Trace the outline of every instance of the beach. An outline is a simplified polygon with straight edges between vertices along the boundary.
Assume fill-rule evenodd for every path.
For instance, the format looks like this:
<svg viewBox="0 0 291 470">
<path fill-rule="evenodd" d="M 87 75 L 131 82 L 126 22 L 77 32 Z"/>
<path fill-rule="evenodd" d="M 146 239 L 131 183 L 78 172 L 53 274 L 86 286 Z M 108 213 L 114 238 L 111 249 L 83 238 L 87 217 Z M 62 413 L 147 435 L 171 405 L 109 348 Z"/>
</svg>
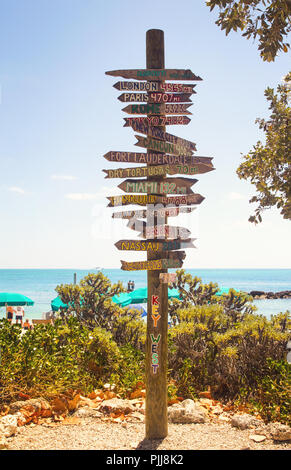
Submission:
<svg viewBox="0 0 291 470">
<path fill-rule="evenodd" d="M 51 302 L 57 295 L 55 289 L 57 285 L 74 283 L 74 276 L 76 272 L 77 283 L 89 273 L 98 273 L 97 269 L 80 270 L 76 269 L 0 269 L 0 292 L 17 292 L 26 295 L 35 302 L 33 306 L 25 307 L 25 318 L 32 319 L 41 319 L 43 314 L 51 310 Z M 193 276 L 201 277 L 203 283 L 216 282 L 220 288 L 231 288 L 248 292 L 254 291 L 277 292 L 291 289 L 291 269 L 185 269 Z M 129 281 L 135 281 L 135 289 L 146 287 L 147 280 L 145 271 L 138 271 L 133 273 L 126 272 L 119 269 L 102 269 L 102 273 L 114 283 L 121 281 L 126 289 Z M 258 308 L 258 312 L 268 318 L 273 315 L 287 310 L 291 311 L 291 298 L 287 299 L 266 299 L 254 300 L 254 304 Z M 5 308 L 1 307 L 0 312 L 0 318 L 5 317 Z"/>
</svg>

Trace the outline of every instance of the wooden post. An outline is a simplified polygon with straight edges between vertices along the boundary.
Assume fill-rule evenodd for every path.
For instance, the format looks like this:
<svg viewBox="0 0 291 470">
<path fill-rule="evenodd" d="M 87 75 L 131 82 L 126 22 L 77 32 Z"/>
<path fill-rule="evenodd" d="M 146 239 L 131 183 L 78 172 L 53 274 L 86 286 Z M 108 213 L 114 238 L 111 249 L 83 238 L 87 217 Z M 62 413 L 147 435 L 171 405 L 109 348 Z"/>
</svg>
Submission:
<svg viewBox="0 0 291 470">
<path fill-rule="evenodd" d="M 147 439 L 158 439 L 165 438 L 168 434 L 167 384 L 167 347 L 168 325 L 168 284 L 161 284 L 159 277 L 160 273 L 167 273 L 167 270 L 151 270 L 147 272 L 148 297 L 147 310 L 147 331 L 146 354 L 146 418 L 145 423 Z M 164 31 L 153 29 L 146 32 L 146 66 L 150 69 L 164 69 Z M 148 251 L 147 258 L 149 260 L 167 258 L 167 253 L 163 252 L 157 253 Z M 157 216 L 153 222 L 157 225 Z M 160 128 L 165 131 L 165 126 Z M 149 182 L 152 178 L 148 177 Z M 153 178 L 157 181 L 157 177 Z"/>
</svg>

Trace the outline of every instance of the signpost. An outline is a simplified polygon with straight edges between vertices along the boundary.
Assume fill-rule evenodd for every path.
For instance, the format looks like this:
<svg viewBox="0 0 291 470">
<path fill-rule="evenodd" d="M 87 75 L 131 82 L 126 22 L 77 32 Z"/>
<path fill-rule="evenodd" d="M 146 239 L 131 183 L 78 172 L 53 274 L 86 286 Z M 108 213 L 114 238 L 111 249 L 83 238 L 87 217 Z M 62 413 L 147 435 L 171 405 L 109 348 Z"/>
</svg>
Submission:
<svg viewBox="0 0 291 470">
<path fill-rule="evenodd" d="M 146 123 L 152 126 L 156 126 L 177 125 L 185 125 L 189 124 L 190 120 L 187 116 L 151 116 L 149 115 L 146 117 L 124 118 L 125 122 L 124 127 L 126 127 L 130 126 L 132 121 Z"/>
<path fill-rule="evenodd" d="M 119 81 L 113 85 L 117 90 L 124 91 L 130 91 L 134 92 L 135 91 L 158 92 L 163 91 L 169 93 L 188 93 L 192 94 L 197 92 L 192 89 L 197 85 L 185 84 L 170 83 L 158 82 L 139 82 Z"/>
<path fill-rule="evenodd" d="M 190 115 L 193 114 L 187 110 L 193 104 L 182 104 L 178 103 L 172 104 L 162 104 L 153 102 L 153 103 L 129 105 L 121 110 L 129 114 L 140 114 L 161 115 L 165 113 L 168 114 L 186 114 Z"/>
<path fill-rule="evenodd" d="M 168 225 L 168 217 L 177 216 L 182 213 L 192 212 L 204 199 L 202 195 L 193 193 L 191 186 L 198 180 L 180 177 L 167 178 L 167 175 L 195 175 L 213 171 L 212 157 L 192 156 L 196 149 L 195 143 L 166 132 L 166 125 L 185 125 L 190 122 L 188 109 L 192 104 L 190 98 L 194 91 L 195 84 L 165 82 L 169 81 L 198 81 L 202 79 L 188 69 L 166 69 L 164 61 L 164 31 L 152 29 L 146 33 L 146 69 L 114 70 L 105 73 L 108 75 L 122 77 L 129 81 L 117 81 L 113 86 L 118 90 L 123 92 L 118 99 L 123 102 L 136 103 L 127 105 L 123 111 L 137 116 L 124 118 L 125 126 L 145 136 L 137 135 L 137 145 L 146 149 L 145 153 L 114 151 L 107 152 L 103 157 L 110 162 L 142 164 L 145 166 L 129 168 L 115 168 L 103 170 L 108 178 L 127 178 L 118 186 L 127 193 L 138 193 L 107 197 L 109 201 L 108 207 L 131 205 L 145 206 L 145 209 L 116 212 L 111 216 L 115 219 L 128 219 L 128 227 L 137 231 L 144 240 L 119 240 L 115 245 L 117 249 L 123 252 L 146 252 L 148 258 L 143 261 L 121 261 L 121 269 L 128 271 L 147 270 L 148 293 L 146 355 L 145 375 L 146 379 L 146 400 L 145 427 L 147 439 L 161 439 L 167 436 L 168 430 L 167 382 L 168 290 L 168 283 L 174 281 L 175 273 L 168 273 L 168 269 L 176 269 L 182 267 L 186 252 L 181 250 L 195 247 L 189 229 Z"/>
<path fill-rule="evenodd" d="M 204 163 L 208 165 L 212 165 L 211 163 L 212 157 L 194 156 L 181 155 L 179 156 L 169 155 L 165 155 L 160 153 L 150 152 L 145 153 L 131 152 L 127 152 L 109 151 L 104 156 L 108 161 L 115 162 L 134 163 L 138 163 L 154 165 L 169 165 L 180 164 L 187 165 L 185 164 L 194 165 L 200 163 Z"/>
<path fill-rule="evenodd" d="M 190 102 L 191 100 L 190 98 L 191 94 L 189 93 L 169 94 L 169 93 L 166 94 L 161 92 L 159 93 L 151 93 L 151 92 L 147 94 L 145 93 L 125 93 L 121 94 L 118 98 L 121 102 L 148 102 L 149 100 L 155 103 L 175 103 L 177 102 L 181 103 Z"/>
<path fill-rule="evenodd" d="M 164 69 L 149 68 L 145 69 L 121 70 L 108 71 L 104 73 L 108 75 L 126 78 L 126 79 L 145 80 L 161 81 L 168 80 L 177 80 L 181 81 L 186 80 L 195 81 L 202 80 L 200 77 L 195 75 L 191 70 L 177 69 Z"/>
<path fill-rule="evenodd" d="M 120 212 L 116 212 L 112 214 L 112 218 L 120 218 L 124 219 L 139 218 L 147 218 L 156 216 L 159 217 L 173 217 L 177 216 L 182 213 L 189 213 L 195 210 L 196 208 L 189 207 L 171 208 L 166 209 L 161 207 L 162 208 L 156 208 L 144 210 L 126 211 Z"/>
<path fill-rule="evenodd" d="M 137 193 L 160 194 L 192 194 L 191 186 L 195 184 L 198 180 L 194 179 L 178 177 L 179 178 L 164 178 L 163 181 L 150 181 L 147 179 L 143 180 L 137 179 L 129 179 L 124 181 L 120 184 L 118 186 L 120 189 L 128 193 Z"/>
<path fill-rule="evenodd" d="M 189 175 L 193 175 L 208 172 L 215 169 L 206 164 L 200 163 L 195 164 L 197 165 L 186 165 L 182 164 L 170 165 L 162 165 L 142 167 L 122 168 L 103 170 L 106 174 L 106 178 L 125 178 L 130 177 L 137 178 L 135 177 L 158 176 L 162 176 L 178 174 Z"/>
</svg>

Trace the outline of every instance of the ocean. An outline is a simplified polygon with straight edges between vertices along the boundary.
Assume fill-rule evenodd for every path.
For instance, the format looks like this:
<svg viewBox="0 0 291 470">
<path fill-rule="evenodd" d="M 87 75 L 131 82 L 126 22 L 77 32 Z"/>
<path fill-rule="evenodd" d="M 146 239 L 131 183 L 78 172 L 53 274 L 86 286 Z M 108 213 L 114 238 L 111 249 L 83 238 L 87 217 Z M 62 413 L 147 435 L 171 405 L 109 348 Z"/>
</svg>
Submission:
<svg viewBox="0 0 291 470">
<path fill-rule="evenodd" d="M 42 314 L 51 310 L 51 302 L 57 295 L 55 289 L 57 285 L 73 283 L 75 272 L 77 277 L 77 283 L 89 273 L 97 273 L 98 269 L 85 270 L 63 269 L 0 269 L 0 292 L 12 292 L 24 294 L 35 302 L 33 306 L 25 307 L 25 318 L 36 319 L 42 318 Z M 220 288 L 231 288 L 248 292 L 253 290 L 270 291 L 276 292 L 286 290 L 291 290 L 291 269 L 186 269 L 191 275 L 200 277 L 203 283 L 216 282 Z M 126 288 L 129 280 L 135 281 L 135 288 L 146 287 L 146 271 L 129 272 L 118 269 L 102 269 L 102 273 L 114 283 L 121 280 Z M 291 297 L 290 299 L 256 300 L 254 302 L 258 309 L 258 313 L 270 318 L 270 316 L 287 310 L 291 311 Z M 0 308 L 0 318 L 5 317 L 5 308 Z"/>
</svg>

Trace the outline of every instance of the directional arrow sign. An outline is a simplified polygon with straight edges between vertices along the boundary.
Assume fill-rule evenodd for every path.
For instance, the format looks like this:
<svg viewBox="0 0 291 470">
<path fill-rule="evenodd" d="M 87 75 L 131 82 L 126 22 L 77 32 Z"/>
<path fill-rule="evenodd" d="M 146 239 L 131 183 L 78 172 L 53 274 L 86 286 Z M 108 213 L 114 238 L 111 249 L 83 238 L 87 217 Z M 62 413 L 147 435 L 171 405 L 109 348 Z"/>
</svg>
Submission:
<svg viewBox="0 0 291 470">
<path fill-rule="evenodd" d="M 149 251 L 153 252 L 162 251 L 170 251 L 189 248 L 195 248 L 193 241 L 196 239 L 189 239 L 183 240 L 179 239 L 169 240 L 164 240 L 160 241 L 156 239 L 143 241 L 133 240 L 121 240 L 115 243 L 116 249 L 123 251 Z"/>
<path fill-rule="evenodd" d="M 131 127 L 136 131 L 151 137 L 172 143 L 181 147 L 195 151 L 196 151 L 196 144 L 193 142 L 187 140 L 168 133 L 163 131 L 160 127 L 154 127 L 150 126 L 146 123 L 140 122 L 133 119 L 130 123 Z"/>
<path fill-rule="evenodd" d="M 175 144 L 161 140 L 155 139 L 152 137 L 146 137 L 135 135 L 138 141 L 134 144 L 137 146 L 147 148 L 154 151 L 175 155 L 192 155 L 192 150 L 183 146 L 179 144 Z"/>
<path fill-rule="evenodd" d="M 191 102 L 190 98 L 191 94 L 187 93 L 182 93 L 172 94 L 159 92 L 157 93 L 149 92 L 148 94 L 144 93 L 128 93 L 130 92 L 121 94 L 118 98 L 121 102 L 139 102 L 170 103 L 182 103 Z"/>
<path fill-rule="evenodd" d="M 177 239 L 175 238 L 187 239 L 190 237 L 191 233 L 187 228 L 174 226 L 164 225 L 159 226 L 146 226 L 141 232 L 138 236 L 148 239 L 149 238 L 164 238 Z M 137 226 L 136 231 L 141 230 Z M 142 221 L 137 221 L 140 222 Z"/>
<path fill-rule="evenodd" d="M 137 270 L 159 270 L 175 268 L 181 268 L 183 264 L 182 260 L 176 259 L 162 259 L 158 260 L 146 261 L 128 262 L 120 260 L 122 264 L 121 269 L 124 270 L 128 271 Z"/>
<path fill-rule="evenodd" d="M 200 163 L 195 164 L 197 165 L 168 165 L 148 166 L 144 167 L 122 168 L 103 170 L 106 174 L 105 179 L 110 178 L 144 177 L 153 176 L 162 176 L 178 174 L 189 175 L 200 174 L 214 170 L 212 166 L 206 164 Z"/>
<path fill-rule="evenodd" d="M 182 104 L 178 103 L 172 104 L 149 103 L 145 104 L 141 104 L 129 105 L 121 110 L 130 114 L 158 114 L 156 115 L 163 114 L 186 114 L 191 115 L 189 114 L 193 114 L 187 110 L 194 103 L 188 104 Z"/>
<path fill-rule="evenodd" d="M 208 165 L 212 165 L 211 160 L 212 162 L 213 157 L 195 156 L 184 156 L 164 155 L 160 153 L 148 153 L 128 152 L 110 151 L 105 154 L 104 158 L 111 162 L 134 163 L 138 164 L 165 165 L 195 165 L 201 163 Z"/>
<path fill-rule="evenodd" d="M 158 201 L 166 205 L 177 205 L 175 206 L 184 205 L 200 204 L 205 198 L 199 194 L 192 194 L 183 196 L 168 197 L 164 196 Z"/>
<path fill-rule="evenodd" d="M 166 178 L 162 181 L 138 180 L 130 179 L 122 182 L 118 187 L 124 191 L 130 193 L 136 193 L 159 194 L 191 194 L 194 192 L 189 188 L 199 180 L 194 179 L 178 177 L 179 178 Z"/>
<path fill-rule="evenodd" d="M 154 217 L 155 214 L 158 218 L 167 217 L 172 217 L 177 216 L 182 213 L 189 213 L 195 210 L 197 208 L 187 207 L 181 207 L 179 208 L 167 208 L 169 209 L 162 208 L 142 210 L 130 211 L 116 212 L 112 214 L 112 218 L 126 219 L 137 218 L 143 218 Z"/>
<path fill-rule="evenodd" d="M 124 127 L 126 127 L 130 126 L 132 122 L 138 122 L 147 124 L 153 126 L 177 125 L 185 125 L 189 124 L 191 120 L 186 116 L 148 116 L 146 117 L 124 118 L 125 122 Z"/>
<path fill-rule="evenodd" d="M 133 92 L 137 91 L 142 92 L 140 91 L 147 92 L 159 92 L 161 91 L 173 93 L 188 93 L 192 94 L 197 92 L 192 89 L 197 85 L 187 84 L 168 83 L 154 82 L 145 82 L 119 81 L 113 85 L 117 90 L 124 91 L 129 91 Z"/>
<path fill-rule="evenodd" d="M 114 196 L 108 197 L 106 198 L 110 201 L 107 207 L 111 207 L 127 205 L 136 204 L 140 205 L 145 206 L 149 204 L 157 204 L 161 202 L 161 200 L 162 196 L 152 195 L 123 195 L 119 196 Z"/>
<path fill-rule="evenodd" d="M 195 81 L 202 80 L 202 78 L 196 75 L 189 69 L 131 69 L 127 70 L 117 70 L 104 72 L 108 75 L 113 76 L 119 76 L 127 79 L 148 80 L 152 80 L 156 81 L 161 80 L 180 80 L 178 81 L 186 80 Z"/>
</svg>

